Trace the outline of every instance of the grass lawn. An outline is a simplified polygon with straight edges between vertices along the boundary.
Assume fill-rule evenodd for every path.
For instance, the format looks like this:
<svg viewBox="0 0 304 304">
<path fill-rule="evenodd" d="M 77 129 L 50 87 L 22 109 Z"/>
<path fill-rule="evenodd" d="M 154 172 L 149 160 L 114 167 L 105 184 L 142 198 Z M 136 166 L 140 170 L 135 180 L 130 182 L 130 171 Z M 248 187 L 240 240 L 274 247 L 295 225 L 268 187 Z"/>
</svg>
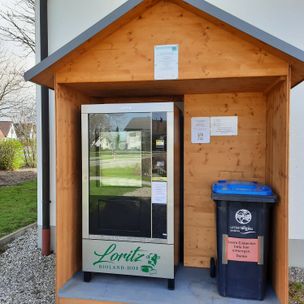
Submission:
<svg viewBox="0 0 304 304">
<path fill-rule="evenodd" d="M 36 180 L 33 180 L 20 184 L 12 186 L 0 186 L 0 238 L 16 230 L 32 223 L 36 221 L 37 217 L 37 184 Z"/>
<path fill-rule="evenodd" d="M 105 186 L 97 187 L 95 181 L 91 181 L 90 184 L 90 195 L 94 195 L 113 196 L 122 196 L 126 193 L 134 191 L 137 188 L 135 187 L 121 187 L 109 186 Z"/>
<path fill-rule="evenodd" d="M 289 303 L 294 304 L 303 304 L 304 302 L 304 283 L 290 283 L 289 286 Z"/>
</svg>

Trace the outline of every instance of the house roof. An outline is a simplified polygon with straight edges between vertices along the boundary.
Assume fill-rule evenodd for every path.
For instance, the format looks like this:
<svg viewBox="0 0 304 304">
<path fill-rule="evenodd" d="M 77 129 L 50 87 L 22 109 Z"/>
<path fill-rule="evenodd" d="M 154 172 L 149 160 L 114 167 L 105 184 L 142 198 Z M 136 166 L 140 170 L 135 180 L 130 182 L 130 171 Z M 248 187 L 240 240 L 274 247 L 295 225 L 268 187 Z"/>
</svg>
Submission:
<svg viewBox="0 0 304 304">
<path fill-rule="evenodd" d="M 149 130 L 151 127 L 151 121 L 146 117 L 136 117 L 138 118 L 133 118 L 127 125 L 124 129 L 124 130 L 129 131 L 134 130 L 132 131 L 139 130 Z"/>
<path fill-rule="evenodd" d="M 292 87 L 304 80 L 304 51 L 258 28 L 203 0 L 171 0 L 174 2 L 191 8 L 221 22 L 230 27 L 244 34 L 246 38 L 251 37 L 256 41 L 261 43 L 265 46 L 270 48 L 277 56 L 282 58 L 292 65 Z M 78 36 L 46 58 L 26 72 L 24 76 L 25 80 L 29 80 L 53 88 L 49 81 L 46 80 L 38 81 L 34 78 L 61 61 L 64 57 L 73 51 L 78 49 L 82 45 L 87 42 L 97 34 L 103 31 L 136 8 L 148 6 L 159 0 L 129 0 Z"/>
<path fill-rule="evenodd" d="M 0 139 L 6 138 L 5 137 L 2 131 L 0 129 Z"/>
<path fill-rule="evenodd" d="M 10 130 L 13 125 L 13 122 L 11 121 L 0 121 L 0 130 L 1 130 L 3 135 L 5 136 L 3 137 L 7 137 Z"/>
</svg>

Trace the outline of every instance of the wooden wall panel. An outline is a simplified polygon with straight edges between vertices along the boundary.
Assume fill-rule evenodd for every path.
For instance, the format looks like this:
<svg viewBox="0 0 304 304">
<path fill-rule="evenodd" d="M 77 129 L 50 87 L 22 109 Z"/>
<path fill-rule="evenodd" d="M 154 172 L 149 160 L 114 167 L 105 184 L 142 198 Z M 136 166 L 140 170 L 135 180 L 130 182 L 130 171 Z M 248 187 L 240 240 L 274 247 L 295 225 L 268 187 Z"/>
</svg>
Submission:
<svg viewBox="0 0 304 304">
<path fill-rule="evenodd" d="M 272 264 L 272 277 L 273 285 L 281 303 L 288 303 L 288 170 L 289 148 L 289 104 L 290 78 L 278 84 L 270 91 L 267 97 L 267 147 L 266 170 L 266 182 L 271 185 L 279 196 L 279 201 L 275 206 L 273 210 L 273 220 L 272 235 L 273 241 L 270 260 Z"/>
<path fill-rule="evenodd" d="M 56 85 L 56 171 L 56 271 L 56 288 L 57 292 L 64 284 L 68 280 L 81 268 L 81 173 L 81 148 L 80 115 L 80 105 L 84 103 L 88 103 L 89 99 L 83 95 L 73 90 L 61 85 Z"/>
<path fill-rule="evenodd" d="M 184 247 L 184 262 L 186 266 L 203 267 L 209 267 L 210 256 L 216 256 L 215 208 L 214 204 L 210 197 L 212 183 L 219 179 L 240 179 L 253 180 L 261 182 L 265 182 L 266 112 L 265 96 L 260 93 L 236 93 L 234 94 L 216 94 L 186 95 L 184 102 L 184 113 L 185 117 L 184 130 Z M 211 144 L 191 144 L 191 117 L 218 116 L 238 115 L 239 121 L 238 136 L 220 137 L 211 137 Z"/>
<path fill-rule="evenodd" d="M 154 46 L 161 44 L 179 44 L 179 79 L 192 79 L 255 76 L 286 75 L 288 70 L 288 63 L 272 55 L 261 48 L 240 38 L 235 34 L 229 32 L 182 7 L 169 1 L 161 1 L 156 4 L 106 38 L 97 36 L 92 39 L 96 42 L 90 47 L 82 51 L 80 56 L 72 60 L 59 70 L 56 76 L 58 81 L 63 83 L 82 82 L 102 82 L 143 81 L 154 80 Z"/>
<path fill-rule="evenodd" d="M 215 93 L 246 92 L 262 92 L 266 91 L 279 81 L 281 81 L 281 76 L 264 76 L 262 77 L 244 77 L 220 78 L 177 80 L 130 81 L 118 82 L 73 83 L 67 84 L 69 87 L 73 87 L 87 95 L 94 97 L 99 97 L 113 99 L 120 97 L 126 98 L 131 96 L 136 97 L 149 96 L 154 98 L 156 96 L 182 96 L 186 94 L 208 94 Z"/>
</svg>

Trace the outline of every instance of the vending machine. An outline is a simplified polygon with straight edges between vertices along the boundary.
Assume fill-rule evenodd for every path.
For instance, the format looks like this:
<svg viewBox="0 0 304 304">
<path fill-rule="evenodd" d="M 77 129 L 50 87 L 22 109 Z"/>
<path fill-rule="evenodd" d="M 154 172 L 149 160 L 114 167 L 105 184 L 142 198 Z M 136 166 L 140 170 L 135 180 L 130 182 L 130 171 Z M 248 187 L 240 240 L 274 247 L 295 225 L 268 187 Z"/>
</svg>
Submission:
<svg viewBox="0 0 304 304">
<path fill-rule="evenodd" d="M 179 216 L 179 196 L 180 184 L 179 171 L 180 167 L 179 122 L 179 110 L 170 102 L 162 103 L 142 103 L 81 105 L 82 133 L 82 268 L 84 275 L 84 281 L 90 281 L 92 273 L 106 273 L 163 278 L 168 279 L 168 289 L 174 289 L 175 266 L 178 262 Z"/>
</svg>

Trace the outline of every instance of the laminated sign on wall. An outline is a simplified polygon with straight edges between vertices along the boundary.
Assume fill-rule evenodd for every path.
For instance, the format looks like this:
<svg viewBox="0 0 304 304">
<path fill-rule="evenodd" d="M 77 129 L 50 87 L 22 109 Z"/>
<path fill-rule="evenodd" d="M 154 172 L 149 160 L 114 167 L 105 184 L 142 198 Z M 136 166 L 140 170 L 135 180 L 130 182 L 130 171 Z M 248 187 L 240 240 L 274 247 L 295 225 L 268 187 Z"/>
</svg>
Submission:
<svg viewBox="0 0 304 304">
<path fill-rule="evenodd" d="M 159 80 L 178 79 L 178 45 L 158 45 L 154 47 L 154 76 L 155 80 Z"/>
<path fill-rule="evenodd" d="M 238 134 L 238 117 L 236 116 L 219 116 L 217 117 L 211 117 L 211 136 L 237 136 Z"/>
<path fill-rule="evenodd" d="M 210 143 L 210 118 L 208 117 L 194 117 L 192 118 L 191 119 L 191 142 L 194 143 Z"/>
</svg>

